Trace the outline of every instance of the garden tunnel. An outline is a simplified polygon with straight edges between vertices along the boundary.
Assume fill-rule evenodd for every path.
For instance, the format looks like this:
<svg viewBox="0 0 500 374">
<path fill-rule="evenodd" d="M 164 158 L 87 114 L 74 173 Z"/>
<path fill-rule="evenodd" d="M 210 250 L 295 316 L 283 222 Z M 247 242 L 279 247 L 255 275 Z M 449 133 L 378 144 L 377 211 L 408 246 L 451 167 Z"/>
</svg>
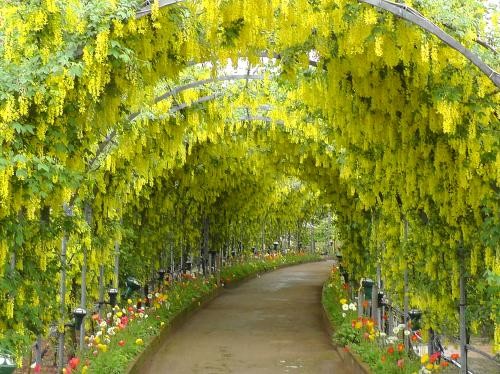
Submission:
<svg viewBox="0 0 500 374">
<path fill-rule="evenodd" d="M 0 300 L 9 307 L 0 310 L 0 337 L 19 350 L 45 331 L 52 320 L 64 320 L 71 306 L 102 298 L 103 283 L 116 285 L 130 272 L 146 278 L 165 261 L 166 248 L 173 247 L 178 258 L 182 250 L 198 253 L 206 222 L 210 222 L 210 247 L 240 240 L 247 248 L 259 242 L 265 225 L 268 237 L 277 237 L 318 213 L 333 210 L 348 270 L 360 277 L 382 267 L 387 287 L 402 293 L 404 273 L 410 272 L 411 304 L 428 311 L 428 323 L 457 325 L 455 305 L 459 297 L 459 279 L 467 274 L 472 281 L 484 282 L 484 273 L 499 275 L 498 218 L 500 176 L 497 54 L 480 34 L 495 32 L 479 28 L 477 19 L 484 10 L 474 1 L 463 2 L 463 21 L 456 27 L 425 0 L 413 4 L 448 31 L 448 35 L 410 8 L 385 1 L 322 0 L 214 1 L 156 1 L 142 8 L 135 1 L 117 1 L 45 1 L 41 4 L 13 2 L 0 7 L 1 96 L 0 111 Z M 500 338 L 500 325 L 491 312 L 496 340 Z M 34 319 L 33 308 L 43 317 Z"/>
</svg>

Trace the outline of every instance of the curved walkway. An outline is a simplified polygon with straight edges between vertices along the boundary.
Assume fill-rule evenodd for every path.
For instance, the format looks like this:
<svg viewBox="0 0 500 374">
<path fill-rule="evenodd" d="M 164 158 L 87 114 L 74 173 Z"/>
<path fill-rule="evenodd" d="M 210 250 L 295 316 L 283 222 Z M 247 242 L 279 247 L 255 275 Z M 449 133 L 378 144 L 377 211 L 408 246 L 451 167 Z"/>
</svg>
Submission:
<svg viewBox="0 0 500 374">
<path fill-rule="evenodd" d="M 319 262 L 283 268 L 248 281 L 233 289 L 227 289 L 205 308 L 198 312 L 168 338 L 141 371 L 146 374 L 177 373 L 187 374 L 254 373 L 346 373 L 337 354 L 331 345 L 322 320 L 321 297 L 321 287 L 328 275 L 331 263 Z"/>
</svg>

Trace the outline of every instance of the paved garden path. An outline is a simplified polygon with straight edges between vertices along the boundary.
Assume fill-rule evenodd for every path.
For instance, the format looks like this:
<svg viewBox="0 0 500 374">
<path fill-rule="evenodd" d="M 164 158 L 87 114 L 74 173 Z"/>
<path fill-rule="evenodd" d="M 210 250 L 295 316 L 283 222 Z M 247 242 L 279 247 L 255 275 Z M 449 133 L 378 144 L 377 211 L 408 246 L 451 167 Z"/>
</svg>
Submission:
<svg viewBox="0 0 500 374">
<path fill-rule="evenodd" d="M 322 320 L 321 291 L 322 284 L 327 278 L 332 262 L 319 262 L 283 268 L 246 282 L 235 288 L 227 289 L 206 307 L 193 316 L 166 340 L 141 373 L 150 374 L 173 373 L 191 374 L 248 373 L 270 374 L 281 373 L 348 373 L 341 363 L 337 354 L 330 344 L 329 339 Z"/>
</svg>

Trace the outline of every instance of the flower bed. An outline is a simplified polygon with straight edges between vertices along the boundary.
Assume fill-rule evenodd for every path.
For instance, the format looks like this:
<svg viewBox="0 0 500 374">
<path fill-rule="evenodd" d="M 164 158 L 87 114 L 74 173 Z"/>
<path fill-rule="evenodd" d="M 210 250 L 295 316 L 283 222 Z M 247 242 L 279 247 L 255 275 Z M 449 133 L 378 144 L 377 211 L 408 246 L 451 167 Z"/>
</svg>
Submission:
<svg viewBox="0 0 500 374">
<path fill-rule="evenodd" d="M 81 358 L 73 358 L 68 362 L 67 367 L 63 370 L 65 374 L 83 373 L 124 373 L 131 364 L 161 332 L 165 328 L 169 326 L 174 319 L 185 311 L 199 307 L 204 300 L 218 291 L 216 277 L 213 275 L 207 278 L 201 278 L 187 277 L 181 281 L 166 285 L 164 292 L 157 291 L 150 300 L 151 306 L 147 308 L 142 307 L 144 300 L 138 305 L 128 300 L 125 306 L 117 306 L 106 314 L 105 318 L 100 319 L 98 315 L 93 315 L 93 333 L 85 338 L 87 349 Z M 277 255 L 251 258 L 244 262 L 222 269 L 221 274 L 221 281 L 230 284 L 262 272 L 277 269 L 278 267 L 320 260 L 320 256 L 301 253 L 292 253 L 285 255 Z"/>
<path fill-rule="evenodd" d="M 396 326 L 390 336 L 380 331 L 373 320 L 368 317 L 358 317 L 357 305 L 348 298 L 349 285 L 343 282 L 338 268 L 334 266 L 329 279 L 324 283 L 322 298 L 322 302 L 333 331 L 333 340 L 336 345 L 347 351 L 353 352 L 360 360 L 368 365 L 372 372 L 376 374 L 405 373 L 411 374 L 416 373 L 429 373 L 435 371 L 445 372 L 448 362 L 439 360 L 439 354 L 430 356 L 426 355 L 419 357 L 406 351 L 403 341 L 404 336 L 409 335 L 411 339 L 415 339 L 414 334 L 404 325 Z"/>
</svg>

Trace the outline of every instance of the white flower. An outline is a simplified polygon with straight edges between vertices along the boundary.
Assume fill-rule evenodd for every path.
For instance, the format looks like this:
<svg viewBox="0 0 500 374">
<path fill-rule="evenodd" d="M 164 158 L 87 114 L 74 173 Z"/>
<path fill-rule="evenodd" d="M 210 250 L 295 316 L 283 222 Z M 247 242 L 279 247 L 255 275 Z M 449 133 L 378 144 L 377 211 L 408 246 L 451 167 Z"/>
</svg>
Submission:
<svg viewBox="0 0 500 374">
<path fill-rule="evenodd" d="M 342 308 L 344 311 L 348 311 L 349 310 L 349 306 L 347 304 L 343 304 L 342 307 Z"/>
<path fill-rule="evenodd" d="M 108 335 L 115 335 L 115 327 L 110 327 L 107 331 Z"/>
<path fill-rule="evenodd" d="M 109 320 L 112 316 L 112 313 L 110 312 L 107 313 L 107 317 Z"/>
<path fill-rule="evenodd" d="M 410 334 L 410 331 L 405 329 L 404 331 L 404 335 L 407 336 L 411 335 Z"/>
<path fill-rule="evenodd" d="M 395 327 L 393 328 L 393 332 L 396 336 L 400 331 L 399 327 Z"/>
<path fill-rule="evenodd" d="M 346 318 L 344 317 L 346 317 L 346 313 L 342 313 L 342 317 Z"/>
<path fill-rule="evenodd" d="M 352 303 L 349 304 L 349 309 L 353 311 L 357 310 L 356 304 Z"/>
<path fill-rule="evenodd" d="M 97 331 L 96 333 L 96 337 L 98 337 L 102 335 L 102 331 Z"/>
<path fill-rule="evenodd" d="M 380 332 L 380 336 L 382 337 L 386 337 L 388 335 L 384 332 Z"/>
<path fill-rule="evenodd" d="M 144 318 L 144 314 L 141 312 L 140 314 L 139 312 L 139 317 L 142 318 Z"/>
<path fill-rule="evenodd" d="M 429 374 L 432 372 L 430 371 L 424 367 L 422 367 L 419 372 L 419 374 Z"/>
<path fill-rule="evenodd" d="M 405 329 L 406 325 L 404 324 L 400 324 L 399 323 L 398 328 L 401 330 Z"/>
<path fill-rule="evenodd" d="M 102 328 L 105 328 L 107 325 L 108 324 L 104 321 L 102 321 L 99 326 Z"/>
<path fill-rule="evenodd" d="M 148 314 L 144 314 L 144 317 L 145 319 L 148 318 Z"/>
</svg>

